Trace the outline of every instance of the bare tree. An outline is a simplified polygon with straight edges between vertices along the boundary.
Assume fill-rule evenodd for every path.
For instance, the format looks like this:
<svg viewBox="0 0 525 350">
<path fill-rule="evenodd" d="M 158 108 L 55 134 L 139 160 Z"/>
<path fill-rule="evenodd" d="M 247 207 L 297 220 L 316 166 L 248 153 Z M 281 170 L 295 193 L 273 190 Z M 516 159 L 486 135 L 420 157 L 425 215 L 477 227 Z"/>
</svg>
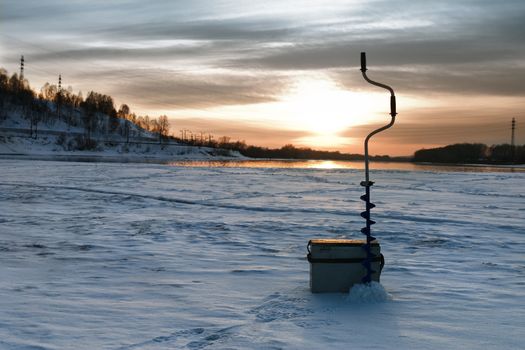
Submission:
<svg viewBox="0 0 525 350">
<path fill-rule="evenodd" d="M 162 142 L 162 137 L 167 137 L 169 130 L 169 121 L 167 116 L 165 115 L 161 115 L 158 119 L 157 123 L 157 127 L 159 135 L 159 143 Z"/>
<path fill-rule="evenodd" d="M 130 113 L 130 109 L 128 105 L 126 104 L 122 104 L 119 109 L 117 113 L 118 118 L 127 119 Z"/>
</svg>

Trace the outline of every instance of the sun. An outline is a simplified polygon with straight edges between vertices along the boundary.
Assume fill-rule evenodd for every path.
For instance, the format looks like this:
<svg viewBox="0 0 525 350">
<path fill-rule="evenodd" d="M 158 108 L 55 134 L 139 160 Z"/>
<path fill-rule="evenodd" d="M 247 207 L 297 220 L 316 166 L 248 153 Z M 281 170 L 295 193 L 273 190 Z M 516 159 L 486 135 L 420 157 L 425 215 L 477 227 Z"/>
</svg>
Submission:
<svg viewBox="0 0 525 350">
<path fill-rule="evenodd" d="M 377 96 L 374 94 L 345 90 L 326 76 L 314 76 L 298 79 L 288 95 L 283 96 L 281 102 L 286 110 L 287 121 L 295 128 L 303 129 L 311 134 L 306 143 L 324 146 L 339 144 L 345 140 L 339 134 L 354 126 L 374 122 L 381 113 L 380 107 L 378 110 Z"/>
<path fill-rule="evenodd" d="M 311 79 L 303 79 L 297 82 L 292 94 L 284 98 L 284 102 L 289 108 L 289 117 L 297 121 L 301 127 L 313 132 L 321 134 L 332 133 L 339 131 L 352 124 L 349 115 L 348 98 L 350 94 L 345 91 L 337 89 L 334 84 L 327 80 Z"/>
</svg>

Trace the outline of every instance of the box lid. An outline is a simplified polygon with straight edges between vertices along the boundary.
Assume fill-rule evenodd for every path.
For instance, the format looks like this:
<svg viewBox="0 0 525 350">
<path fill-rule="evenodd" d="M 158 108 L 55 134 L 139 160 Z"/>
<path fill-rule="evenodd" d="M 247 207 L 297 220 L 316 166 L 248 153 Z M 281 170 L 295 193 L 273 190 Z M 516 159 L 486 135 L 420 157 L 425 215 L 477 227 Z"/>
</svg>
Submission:
<svg viewBox="0 0 525 350">
<path fill-rule="evenodd" d="M 319 245 L 340 246 L 361 246 L 365 244 L 366 244 L 366 240 L 352 239 L 334 239 L 328 238 L 330 239 L 312 239 L 309 241 L 309 245 Z M 371 242 L 371 245 L 379 245 L 379 240 L 375 240 Z"/>
</svg>

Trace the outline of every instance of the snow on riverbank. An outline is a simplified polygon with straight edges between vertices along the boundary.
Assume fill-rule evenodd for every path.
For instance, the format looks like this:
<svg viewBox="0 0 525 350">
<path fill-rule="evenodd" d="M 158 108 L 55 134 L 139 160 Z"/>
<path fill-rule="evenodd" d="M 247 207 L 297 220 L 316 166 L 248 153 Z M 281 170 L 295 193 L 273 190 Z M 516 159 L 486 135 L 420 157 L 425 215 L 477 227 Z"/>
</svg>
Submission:
<svg viewBox="0 0 525 350">
<path fill-rule="evenodd" d="M 75 125 L 66 124 L 63 119 L 52 119 L 40 122 L 37 127 L 31 126 L 30 119 L 22 113 L 22 108 L 10 108 L 6 114 L 6 118 L 0 118 L 0 155 L 19 158 L 23 156 L 43 159 L 73 157 L 115 161 L 115 160 L 140 162 L 147 161 L 191 160 L 222 159 L 246 159 L 239 152 L 213 148 L 192 146 L 175 142 L 173 139 L 164 141 L 160 145 L 158 134 L 145 130 L 126 120 L 118 120 L 118 127 L 111 132 L 106 128 L 110 121 L 106 115 L 98 115 L 100 127 L 91 133 L 89 145 L 86 141 L 86 130 L 81 126 L 82 114 L 81 110 L 77 109 L 74 114 Z"/>
<path fill-rule="evenodd" d="M 349 294 L 314 295 L 309 292 L 306 247 L 309 238 L 340 237 L 359 238 L 362 171 L 351 170 L 173 167 L 157 164 L 86 163 L 0 160 L 0 349 L 272 349 L 522 349 L 525 342 L 525 295 L 524 224 L 525 174 L 380 170 L 373 172 L 372 179 L 378 181 L 372 190 L 376 236 L 380 239 L 386 262 L 380 284 L 371 290 L 355 290 Z"/>
<path fill-rule="evenodd" d="M 68 158 L 116 161 L 131 161 L 135 162 L 152 161 L 197 160 L 230 159 L 246 159 L 239 152 L 205 147 L 199 147 L 180 144 L 161 144 L 152 142 L 144 143 L 109 143 L 100 142 L 96 150 L 69 150 L 62 145 L 57 144 L 57 137 L 53 135 L 41 136 L 36 140 L 31 138 L 14 135 L 6 136 L 5 134 L 0 136 L 0 156 L 4 157 L 18 158 L 53 159 L 53 157 L 60 159 Z"/>
</svg>

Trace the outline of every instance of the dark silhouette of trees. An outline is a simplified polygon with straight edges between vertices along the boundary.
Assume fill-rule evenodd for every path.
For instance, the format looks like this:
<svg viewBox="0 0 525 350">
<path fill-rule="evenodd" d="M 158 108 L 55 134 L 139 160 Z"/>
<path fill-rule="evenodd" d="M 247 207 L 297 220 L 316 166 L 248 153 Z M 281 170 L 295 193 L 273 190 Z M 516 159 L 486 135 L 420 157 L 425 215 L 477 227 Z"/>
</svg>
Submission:
<svg viewBox="0 0 525 350">
<path fill-rule="evenodd" d="M 30 108 L 35 95 L 29 86 L 27 80 L 20 79 L 15 72 L 7 81 L 5 87 L 4 96 L 8 101 L 22 105 L 26 108 Z M 2 79 L 2 81 L 6 79 L 7 75 Z"/>
<path fill-rule="evenodd" d="M 7 115 L 4 115 L 5 111 L 4 107 L 7 103 L 6 99 L 9 88 L 9 78 L 6 71 L 4 69 L 0 69 L 0 119 L 4 119 Z"/>
<path fill-rule="evenodd" d="M 416 151 L 414 155 L 414 162 L 432 162 L 447 163 L 470 162 L 478 162 L 486 157 L 487 153 L 487 146 L 483 144 L 454 144 L 443 147 L 430 149 L 424 149 Z"/>
<path fill-rule="evenodd" d="M 11 105 L 18 106 L 26 117 L 31 120 L 31 137 L 33 134 L 33 122 L 38 122 L 35 118 L 35 113 L 38 109 L 40 101 L 35 98 L 35 94 L 28 84 L 27 80 L 21 79 L 19 77 L 16 73 L 9 77 L 7 71 L 0 69 L 0 106 L 2 110 L 0 116 L 2 119 L 7 116 L 3 114 L 6 106 Z"/>
<path fill-rule="evenodd" d="M 128 120 L 130 113 L 130 109 L 128 105 L 126 104 L 122 104 L 119 109 L 117 113 L 117 117 L 120 119 L 116 121 L 120 123 L 120 121 L 121 120 L 124 120 L 124 125 L 122 130 L 123 134 L 126 138 L 126 143 L 129 143 L 130 131 L 130 124 Z M 114 130 L 113 126 L 111 129 Z"/>
<path fill-rule="evenodd" d="M 520 163 L 525 163 L 525 145 L 512 147 L 508 144 L 494 145 L 490 147 L 483 144 L 465 144 L 455 144 L 437 148 L 429 149 L 424 149 L 416 151 L 414 155 L 413 161 L 418 162 L 447 163 Z"/>
<path fill-rule="evenodd" d="M 119 109 L 117 113 L 118 118 L 127 119 L 130 113 L 130 109 L 128 105 L 126 104 L 122 104 Z"/>
<path fill-rule="evenodd" d="M 162 141 L 162 138 L 166 138 L 168 136 L 169 128 L 169 121 L 167 116 L 165 115 L 161 115 L 158 119 L 156 124 L 157 124 L 157 131 L 159 135 L 159 143 L 163 142 Z"/>
<path fill-rule="evenodd" d="M 107 115 L 111 117 L 117 117 L 117 113 L 115 109 L 112 97 L 92 91 L 88 95 L 83 103 L 81 103 L 81 107 L 85 110 L 94 113 L 99 113 Z"/>
<path fill-rule="evenodd" d="M 49 84 L 47 81 L 42 87 L 40 91 L 40 95 L 39 96 L 43 99 L 50 101 L 54 101 L 57 94 L 57 86 L 55 85 Z"/>
<path fill-rule="evenodd" d="M 91 138 L 92 130 L 99 129 L 100 115 L 105 115 L 109 116 L 107 129 L 111 132 L 115 131 L 119 124 L 117 113 L 115 109 L 112 97 L 92 91 L 91 91 L 86 98 L 79 106 L 84 110 L 84 126 L 86 130 L 88 139 Z"/>
<path fill-rule="evenodd" d="M 499 145 L 494 145 L 490 147 L 490 153 L 489 160 L 492 162 L 515 163 L 521 164 L 525 164 L 525 145 L 517 146 L 513 146 L 509 144 L 501 144 Z"/>
<path fill-rule="evenodd" d="M 239 141 L 224 143 L 224 137 L 220 137 L 216 146 L 222 148 L 239 151 L 244 156 L 255 158 L 280 159 L 298 159 L 305 160 L 309 159 L 318 160 L 349 160 L 353 161 L 358 160 L 363 160 L 364 156 L 357 154 L 349 154 L 341 153 L 338 151 L 326 151 L 314 150 L 310 148 L 299 148 L 291 144 L 288 144 L 280 148 L 272 149 L 258 146 L 248 145 L 243 141 Z M 394 161 L 397 159 L 387 156 L 374 156 L 370 158 L 374 160 L 390 161 Z"/>
</svg>

